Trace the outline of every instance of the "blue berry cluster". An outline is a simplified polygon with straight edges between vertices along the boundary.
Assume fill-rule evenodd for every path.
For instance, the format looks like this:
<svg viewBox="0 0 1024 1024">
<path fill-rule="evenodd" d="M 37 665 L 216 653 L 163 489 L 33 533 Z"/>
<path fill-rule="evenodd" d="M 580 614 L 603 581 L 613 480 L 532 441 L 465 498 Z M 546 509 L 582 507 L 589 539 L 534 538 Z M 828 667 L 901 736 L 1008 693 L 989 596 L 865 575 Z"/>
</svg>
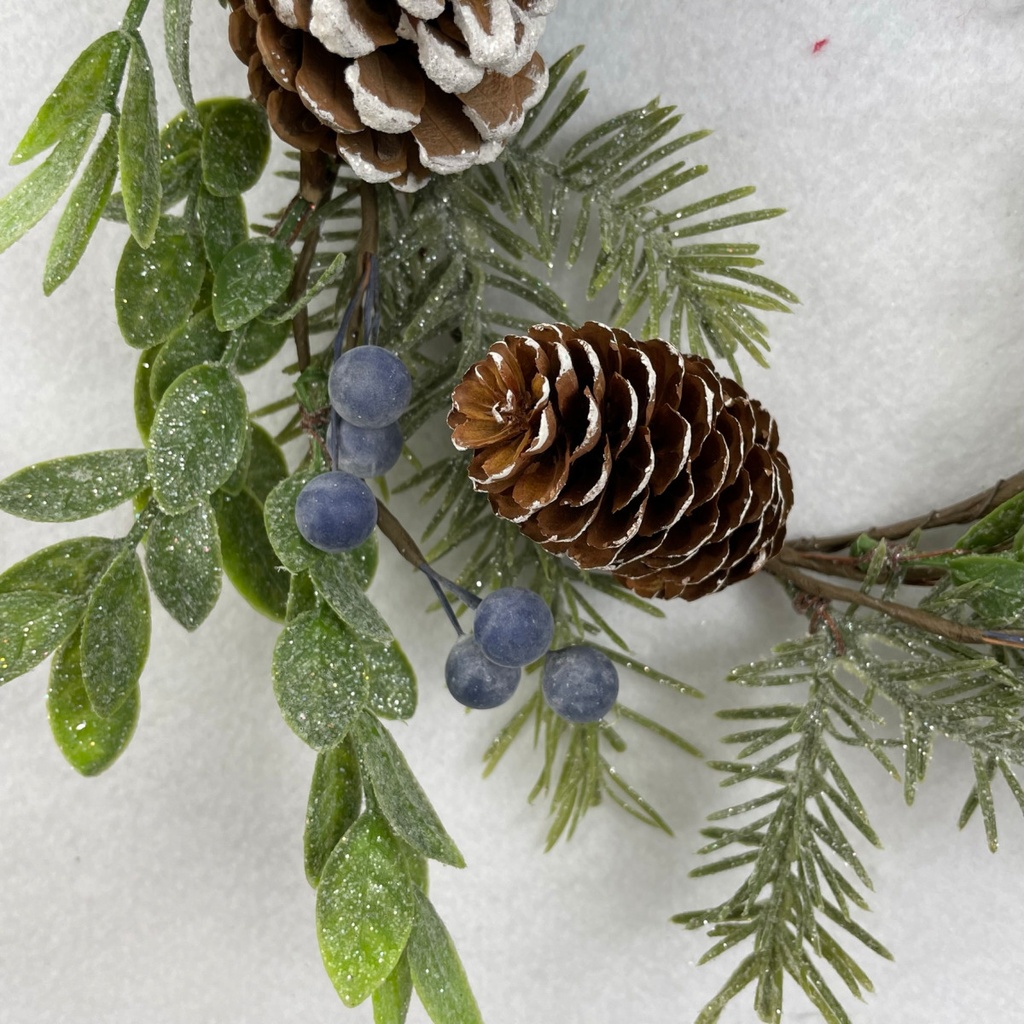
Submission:
<svg viewBox="0 0 1024 1024">
<path fill-rule="evenodd" d="M 334 361 L 328 382 L 332 409 L 326 443 L 335 468 L 308 481 L 296 500 L 295 519 L 300 534 L 312 545 L 332 554 L 358 548 L 372 533 L 377 521 L 377 502 L 364 478 L 381 475 L 391 469 L 401 455 L 403 438 L 397 421 L 409 404 L 412 388 L 410 374 L 400 359 L 388 350 L 371 345 L 346 350 Z"/>
<path fill-rule="evenodd" d="M 543 657 L 542 692 L 548 705 L 565 720 L 577 724 L 599 721 L 611 710 L 617 698 L 619 685 L 617 672 L 609 657 L 594 648 L 582 643 L 549 652 L 554 633 L 554 621 L 550 610 L 541 597 L 531 590 L 508 586 L 493 592 L 482 600 L 476 610 L 473 634 L 461 637 L 452 648 L 445 666 L 446 683 L 453 697 L 468 708 L 483 709 L 495 707 L 510 700 L 518 685 L 522 667 Z"/>
</svg>

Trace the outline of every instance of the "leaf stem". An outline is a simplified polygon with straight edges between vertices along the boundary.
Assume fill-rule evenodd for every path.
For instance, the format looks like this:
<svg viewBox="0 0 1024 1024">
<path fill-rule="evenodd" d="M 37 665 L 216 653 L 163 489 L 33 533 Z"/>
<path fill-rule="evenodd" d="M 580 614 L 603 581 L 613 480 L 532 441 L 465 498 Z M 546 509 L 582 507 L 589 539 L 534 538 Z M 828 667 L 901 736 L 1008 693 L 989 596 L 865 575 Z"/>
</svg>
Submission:
<svg viewBox="0 0 1024 1024">
<path fill-rule="evenodd" d="M 794 551 L 811 551 L 828 552 L 847 547 L 863 534 L 874 539 L 896 540 L 907 536 L 918 529 L 928 529 L 969 522 L 983 517 L 996 507 L 1024 490 L 1024 470 L 1008 478 L 1000 480 L 992 487 L 953 504 L 916 517 L 863 531 L 856 531 L 823 537 L 800 538 L 786 545 Z"/>
</svg>

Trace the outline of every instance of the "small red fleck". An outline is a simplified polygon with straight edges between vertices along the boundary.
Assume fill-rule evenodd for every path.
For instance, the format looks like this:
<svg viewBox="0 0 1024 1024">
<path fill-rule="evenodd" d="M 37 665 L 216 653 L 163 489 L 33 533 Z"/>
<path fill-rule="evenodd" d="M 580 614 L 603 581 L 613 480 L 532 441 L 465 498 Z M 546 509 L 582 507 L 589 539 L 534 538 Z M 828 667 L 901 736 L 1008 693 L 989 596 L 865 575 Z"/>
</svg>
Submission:
<svg viewBox="0 0 1024 1024">
<path fill-rule="evenodd" d="M 812 54 L 817 54 L 830 42 L 828 37 L 817 40 L 813 45 L 812 50 Z"/>
</svg>

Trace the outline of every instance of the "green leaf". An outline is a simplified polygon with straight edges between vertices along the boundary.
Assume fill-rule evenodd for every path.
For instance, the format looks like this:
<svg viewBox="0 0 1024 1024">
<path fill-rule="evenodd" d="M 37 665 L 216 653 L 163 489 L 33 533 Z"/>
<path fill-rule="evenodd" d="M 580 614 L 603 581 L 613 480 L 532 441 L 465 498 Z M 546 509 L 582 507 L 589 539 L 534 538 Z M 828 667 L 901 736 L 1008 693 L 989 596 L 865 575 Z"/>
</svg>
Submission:
<svg viewBox="0 0 1024 1024">
<path fill-rule="evenodd" d="M 412 887 L 402 867 L 396 841 L 381 818 L 372 812 L 365 812 L 352 826 L 335 849 L 324 868 L 317 894 L 316 914 L 319 945 L 325 968 L 343 1002 L 350 1007 L 361 1003 L 385 981 L 396 966 L 412 930 L 415 916 Z"/>
<path fill-rule="evenodd" d="M 396 834 L 425 856 L 456 867 L 465 867 L 465 862 L 454 842 L 448 834 L 412 772 L 401 751 L 386 728 L 371 714 L 364 712 L 355 723 L 352 733 L 358 749 L 362 772 L 373 792 L 380 810 Z"/>
<path fill-rule="evenodd" d="M 229 336 L 218 329 L 213 319 L 212 311 L 207 308 L 197 313 L 185 324 L 169 337 L 153 360 L 149 383 L 150 394 L 154 403 L 159 403 L 167 389 L 182 373 L 202 363 L 219 361 L 227 347 Z"/>
<path fill-rule="evenodd" d="M 231 331 L 254 319 L 280 297 L 290 283 L 295 261 L 294 255 L 288 248 L 273 240 L 265 238 L 252 238 L 241 243 L 224 255 L 216 271 L 213 290 L 213 312 L 218 325 L 222 330 Z"/>
<path fill-rule="evenodd" d="M 101 717 L 108 718 L 115 714 L 135 690 L 148 654 L 150 635 L 149 590 L 138 557 L 133 549 L 125 548 L 114 560 L 95 586 L 86 609 L 82 629 L 82 675 L 91 706 Z"/>
<path fill-rule="evenodd" d="M 0 685 L 28 671 L 44 660 L 74 632 L 82 618 L 86 602 L 81 598 L 38 591 L 26 590 L 0 593 Z"/>
<path fill-rule="evenodd" d="M 237 329 L 241 336 L 235 365 L 238 372 L 244 374 L 262 367 L 280 351 L 291 332 L 291 321 L 283 321 L 279 323 L 267 323 L 260 319 L 255 319 Z"/>
<path fill-rule="evenodd" d="M 52 733 L 59 749 L 70 765 L 83 776 L 94 776 L 109 768 L 127 746 L 135 730 L 139 713 L 139 692 L 137 686 L 130 692 L 121 707 L 109 718 L 100 717 L 90 705 L 82 673 L 80 632 L 76 632 L 64 647 L 58 650 L 52 662 L 47 700 L 47 712 Z"/>
<path fill-rule="evenodd" d="M 418 996 L 434 1024 L 483 1024 L 479 1009 L 450 935 L 427 897 L 417 889 L 413 889 L 416 911 L 415 922 L 408 940 L 408 959 L 413 982 Z"/>
<path fill-rule="evenodd" d="M 214 491 L 230 477 L 243 453 L 248 429 L 248 422 L 245 392 L 238 380 L 227 368 L 215 365 L 200 365 L 182 373 L 166 391 L 157 408 L 150 436 L 149 463 L 154 493 L 164 511 L 172 513 L 185 511 Z"/>
<path fill-rule="evenodd" d="M 258 501 L 264 502 L 272 489 L 288 475 L 287 465 L 283 452 L 267 431 L 257 424 L 251 424 L 251 453 L 246 478 L 246 487 Z"/>
<path fill-rule="evenodd" d="M 343 251 L 336 254 L 330 263 L 313 283 L 309 285 L 299 297 L 283 308 L 276 308 L 265 313 L 265 320 L 269 326 L 279 326 L 290 323 L 295 316 L 329 285 L 339 278 L 345 268 L 349 253 Z"/>
<path fill-rule="evenodd" d="M 292 574 L 289 590 L 289 594 L 286 612 L 286 621 L 290 622 L 307 612 L 316 611 L 319 607 L 319 601 L 314 588 L 306 572 Z"/>
<path fill-rule="evenodd" d="M 401 720 L 409 718 L 414 714 L 417 704 L 417 689 L 415 672 L 397 641 L 385 645 L 364 641 L 362 646 L 371 682 L 369 697 L 369 707 L 377 714 L 384 718 Z"/>
<path fill-rule="evenodd" d="M 0 252 L 4 251 L 37 224 L 55 204 L 68 187 L 96 132 L 99 120 L 99 114 L 88 114 L 71 129 L 45 161 L 20 182 L 0 200 Z"/>
<path fill-rule="evenodd" d="M 61 458 L 31 465 L 0 481 L 0 510 L 25 519 L 42 522 L 66 522 L 84 519 L 116 507 L 129 500 L 145 486 L 147 475 L 145 451 L 138 449 L 116 449 Z"/>
<path fill-rule="evenodd" d="M 267 161 L 270 150 L 270 132 L 263 106 L 249 100 L 231 100 L 221 104 L 211 113 L 204 126 L 202 148 L 203 182 L 213 195 L 225 196 L 236 195 L 248 190 L 259 180 Z"/>
<path fill-rule="evenodd" d="M 216 605 L 221 589 L 221 552 L 216 520 L 212 509 L 207 503 L 200 503 L 188 511 L 175 515 L 159 513 L 149 527 L 146 544 L 146 570 L 153 593 L 173 618 L 188 630 L 194 630 L 202 623 Z"/>
<path fill-rule="evenodd" d="M 144 444 L 148 443 L 149 435 L 155 413 L 155 404 L 150 393 L 150 384 L 153 361 L 161 349 L 157 347 L 145 350 L 140 354 L 134 381 L 134 409 L 137 428 L 141 439 Z"/>
<path fill-rule="evenodd" d="M 347 739 L 340 744 L 317 755 L 307 806 L 304 836 L 304 856 L 306 877 L 314 889 L 319 883 L 324 866 L 337 844 L 358 817 L 362 802 L 362 784 L 357 757 L 350 741 Z"/>
<path fill-rule="evenodd" d="M 350 559 L 329 555 L 322 555 L 307 567 L 312 580 L 318 592 L 340 618 L 346 623 L 362 638 L 381 644 L 390 644 L 394 638 L 389 626 L 363 591 Z"/>
<path fill-rule="evenodd" d="M 250 429 L 247 433 L 243 453 L 232 474 L 226 482 L 222 484 L 220 490 L 227 495 L 236 496 L 243 490 L 248 472 L 252 449 L 251 442 L 251 424 Z"/>
<path fill-rule="evenodd" d="M 165 47 L 168 65 L 175 85 L 184 108 L 193 118 L 197 114 L 190 81 L 190 34 L 192 1 L 188 0 L 164 0 L 164 29 Z"/>
<path fill-rule="evenodd" d="M 212 498 L 220 534 L 224 569 L 228 578 L 239 593 L 253 608 L 275 621 L 284 621 L 286 614 L 290 577 L 277 560 L 266 533 L 263 506 L 249 491 L 243 490 L 235 496 L 218 491 Z"/>
<path fill-rule="evenodd" d="M 186 230 L 179 219 L 167 217 L 161 220 L 154 241 L 144 250 L 133 237 L 127 241 L 117 269 L 114 287 L 118 324 L 127 344 L 142 349 L 161 343 L 188 321 L 201 289 L 206 266 L 199 238 Z"/>
<path fill-rule="evenodd" d="M 161 213 L 160 136 L 153 71 L 144 42 L 136 31 L 130 35 L 131 50 L 118 133 L 118 145 L 122 195 L 127 219 L 133 238 L 142 249 L 148 248 L 156 236 Z"/>
<path fill-rule="evenodd" d="M 73 189 L 57 227 L 48 252 L 43 281 L 44 294 L 49 295 L 67 279 L 80 261 L 110 196 L 118 169 L 117 126 L 113 121 L 88 163 L 79 181 Z"/>
<path fill-rule="evenodd" d="M 954 548 L 975 551 L 984 551 L 993 549 L 1009 543 L 1024 525 L 1024 492 L 1020 492 L 1001 504 L 986 516 L 971 526 L 954 544 Z"/>
<path fill-rule="evenodd" d="M 277 556 L 285 567 L 293 573 L 304 571 L 323 553 L 306 542 L 299 533 L 295 520 L 295 504 L 299 493 L 309 480 L 319 474 L 306 466 L 275 486 L 266 499 L 264 509 L 265 522 L 268 536 Z"/>
<path fill-rule="evenodd" d="M 114 30 L 93 41 L 76 59 L 61 81 L 44 102 L 11 159 L 13 165 L 32 158 L 66 137 L 83 120 L 109 107 L 117 95 L 129 49 L 128 38 Z"/>
<path fill-rule="evenodd" d="M 1024 564 L 1012 558 L 998 555 L 967 555 L 948 560 L 948 565 L 951 579 L 958 585 L 973 583 L 982 585 L 978 591 L 969 596 L 968 601 L 985 623 L 991 625 L 1005 625 L 1020 620 L 1024 615 Z"/>
<path fill-rule="evenodd" d="M 197 210 L 208 263 L 215 271 L 226 254 L 248 238 L 248 223 L 244 201 L 240 195 L 216 196 L 201 186 L 198 192 Z"/>
<path fill-rule="evenodd" d="M 364 662 L 358 640 L 352 632 L 327 612 L 310 612 L 299 616 L 284 628 L 275 647 L 272 664 L 274 690 L 285 721 L 301 739 L 316 750 L 327 750 L 342 741 L 353 721 L 365 705 L 367 697 L 367 682 Z"/>
<path fill-rule="evenodd" d="M 373 992 L 372 1001 L 374 1017 L 374 1024 L 405 1024 L 412 994 L 412 981 L 406 954 L 403 952 L 395 968 L 385 981 Z"/>
<path fill-rule="evenodd" d="M 122 548 L 122 541 L 97 537 L 83 537 L 62 541 L 33 554 L 10 568 L 0 576 L 0 595 L 24 591 L 78 598 L 85 598 Z"/>
</svg>

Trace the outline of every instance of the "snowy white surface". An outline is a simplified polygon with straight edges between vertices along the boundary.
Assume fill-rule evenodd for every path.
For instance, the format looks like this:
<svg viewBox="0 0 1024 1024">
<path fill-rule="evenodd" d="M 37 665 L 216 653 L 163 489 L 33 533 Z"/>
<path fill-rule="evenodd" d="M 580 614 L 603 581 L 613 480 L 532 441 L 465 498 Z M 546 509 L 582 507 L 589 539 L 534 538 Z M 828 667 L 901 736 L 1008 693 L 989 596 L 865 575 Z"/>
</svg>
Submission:
<svg viewBox="0 0 1024 1024">
<path fill-rule="evenodd" d="M 685 126 L 717 129 L 689 155 L 713 168 L 691 196 L 756 182 L 761 204 L 789 207 L 789 216 L 739 233 L 763 242 L 767 270 L 804 300 L 794 316 L 773 318 L 773 370 L 748 369 L 745 382 L 777 417 L 797 486 L 794 534 L 868 525 L 958 498 L 1020 468 L 1024 436 L 1020 412 L 1024 176 L 1024 7 L 1006 0 L 849 1 L 561 0 L 542 42 L 549 59 L 582 40 L 592 91 L 580 125 L 659 95 L 686 111 Z M 142 720 L 130 750 L 106 776 L 84 781 L 62 762 L 46 724 L 44 668 L 0 690 L 0 1020 L 2 1024 L 371 1021 L 369 1005 L 349 1012 L 339 1005 L 316 952 L 312 896 L 301 871 L 301 834 L 312 756 L 279 719 L 267 673 L 275 632 L 228 589 L 210 620 L 191 637 L 155 607 L 152 654 L 143 679 Z M 713 902 L 733 880 L 689 881 L 703 815 L 723 802 L 714 773 L 653 745 L 632 770 L 677 830 L 670 840 L 610 810 L 592 813 L 573 842 L 542 856 L 545 809 L 524 804 L 538 764 L 524 746 L 484 783 L 478 760 L 501 714 L 464 716 L 444 692 L 441 670 L 449 640 L 439 618 L 422 613 L 430 595 L 389 552 L 373 591 L 420 673 L 421 711 L 395 733 L 469 864 L 467 870 L 435 869 L 432 896 L 457 941 L 488 1024 L 640 1024 L 690 1020 L 723 980 L 727 964 L 694 967 L 708 941 L 666 923 L 671 912 Z M 869 925 L 897 956 L 895 965 L 862 956 L 879 991 L 853 1020 L 926 1024 L 1017 1019 L 1024 826 L 1004 801 L 1001 853 L 987 854 L 977 820 L 961 835 L 954 820 L 969 783 L 965 760 L 943 746 L 914 808 L 904 808 L 899 788 L 866 762 L 858 783 L 887 850 L 864 852 L 877 886 Z M 129 398 L 135 355 L 118 338 L 111 289 L 124 229 L 103 224 L 79 272 L 48 301 L 40 285 L 51 219 L 0 258 L 0 476 L 41 458 L 137 443 Z M 672 605 L 668 623 L 622 622 L 642 651 L 709 693 L 707 701 L 677 704 L 630 678 L 624 695 L 668 718 L 712 752 L 725 727 L 711 712 L 744 697 L 720 683 L 725 671 L 800 628 L 770 580 L 756 579 L 694 606 Z M 83 45 L 118 23 L 122 4 L 104 0 L 69 5 L 48 0 L 5 26 L 0 148 L 10 153 L 35 109 Z M 245 72 L 223 41 L 224 12 L 208 0 L 197 5 L 193 61 L 198 96 L 245 90 Z M 0 565 L 5 566 L 64 535 L 125 531 L 125 512 L 83 526 L 46 527 L 5 518 L 0 527 Z M 795 993 L 786 1005 L 789 1024 L 817 1019 Z M 754 1019 L 743 997 L 722 1018 L 728 1024 Z M 161 81 L 162 120 L 179 108 L 166 80 Z M 24 170 L 0 167 L 0 191 L 7 192 Z M 155 23 L 146 32 L 160 66 Z"/>
</svg>

